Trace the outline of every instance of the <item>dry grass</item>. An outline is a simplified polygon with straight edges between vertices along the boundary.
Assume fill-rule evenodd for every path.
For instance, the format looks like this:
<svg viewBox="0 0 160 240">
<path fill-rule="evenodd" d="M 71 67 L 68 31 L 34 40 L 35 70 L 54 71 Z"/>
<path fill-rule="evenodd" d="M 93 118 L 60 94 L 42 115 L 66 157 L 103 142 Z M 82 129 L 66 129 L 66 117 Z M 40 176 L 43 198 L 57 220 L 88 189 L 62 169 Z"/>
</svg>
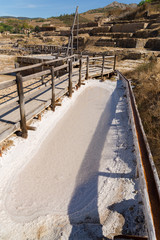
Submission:
<svg viewBox="0 0 160 240">
<path fill-rule="evenodd" d="M 132 79 L 134 87 L 134 93 L 143 124 L 148 140 L 151 149 L 155 164 L 156 165 L 159 176 L 160 176 L 160 59 L 158 62 L 152 61 L 149 62 L 140 66 L 135 70 L 131 72 L 126 73 L 125 76 L 130 79 Z"/>
</svg>

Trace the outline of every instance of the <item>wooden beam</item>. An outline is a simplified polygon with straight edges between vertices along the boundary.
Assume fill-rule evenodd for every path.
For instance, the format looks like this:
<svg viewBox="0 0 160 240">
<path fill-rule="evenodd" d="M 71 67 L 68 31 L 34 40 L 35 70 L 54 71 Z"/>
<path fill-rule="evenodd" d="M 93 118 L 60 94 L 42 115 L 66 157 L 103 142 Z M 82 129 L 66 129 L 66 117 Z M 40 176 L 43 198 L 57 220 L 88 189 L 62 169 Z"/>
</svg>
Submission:
<svg viewBox="0 0 160 240">
<path fill-rule="evenodd" d="M 82 58 L 80 58 L 79 61 L 79 77 L 78 86 L 80 87 L 82 83 L 81 80 L 82 82 Z"/>
<path fill-rule="evenodd" d="M 89 78 L 89 56 L 87 56 L 86 69 L 86 80 L 90 79 Z"/>
<path fill-rule="evenodd" d="M 16 76 L 17 88 L 19 99 L 20 115 L 20 124 L 22 132 L 22 136 L 23 138 L 27 138 L 28 135 L 26 122 L 25 109 L 24 95 L 23 90 L 22 75 L 21 77 L 20 73 L 17 73 Z"/>
<path fill-rule="evenodd" d="M 68 85 L 69 97 L 72 97 L 72 60 L 70 60 L 69 63 L 69 84 Z"/>
<path fill-rule="evenodd" d="M 55 75 L 54 72 L 54 68 L 52 65 L 51 70 L 51 74 L 52 88 L 52 92 L 51 103 L 51 107 L 52 111 L 55 111 L 55 88 L 54 75 Z"/>
<path fill-rule="evenodd" d="M 28 76 L 23 77 L 23 82 L 36 78 L 40 77 L 44 75 L 50 74 L 51 70 L 49 69 L 50 70 L 45 70 L 41 72 L 36 73 L 28 75 Z M 68 67 L 68 64 L 65 64 L 54 68 L 54 72 L 61 70 Z"/>
<path fill-rule="evenodd" d="M 104 70 L 105 56 L 106 55 L 103 55 L 102 68 L 101 76 L 101 80 L 104 81 L 104 75 L 103 77 Z"/>
<path fill-rule="evenodd" d="M 27 130 L 36 131 L 37 128 L 32 126 L 27 125 Z"/>
<path fill-rule="evenodd" d="M 43 64 L 44 60 L 42 58 L 42 68 L 41 66 L 42 73 L 44 70 L 44 65 Z M 44 75 L 41 76 L 42 86 L 44 83 Z"/>
<path fill-rule="evenodd" d="M 71 33 L 69 39 L 67 51 L 67 55 L 68 57 L 70 46 L 71 43 L 71 56 L 73 53 L 73 33 L 76 19 L 78 12 L 78 6 L 77 6 L 74 18 L 73 23 L 71 30 Z"/>
<path fill-rule="evenodd" d="M 78 40 L 79 35 L 78 37 L 79 31 L 79 15 L 77 11 L 77 55 L 78 53 L 78 49 L 79 45 L 78 47 L 79 43 L 79 38 Z"/>
<path fill-rule="evenodd" d="M 115 71 L 116 65 L 116 55 L 115 53 L 114 60 L 113 71 Z"/>
</svg>

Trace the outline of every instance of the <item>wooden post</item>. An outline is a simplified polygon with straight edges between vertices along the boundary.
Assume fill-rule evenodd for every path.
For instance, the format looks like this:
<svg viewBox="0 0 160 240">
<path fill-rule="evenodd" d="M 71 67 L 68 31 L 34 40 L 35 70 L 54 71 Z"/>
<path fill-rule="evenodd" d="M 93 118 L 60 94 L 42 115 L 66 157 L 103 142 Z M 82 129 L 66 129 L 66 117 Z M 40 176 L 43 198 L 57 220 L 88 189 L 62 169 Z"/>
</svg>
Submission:
<svg viewBox="0 0 160 240">
<path fill-rule="evenodd" d="M 69 97 L 72 97 L 72 61 L 70 58 L 69 65 L 69 86 L 68 84 Z"/>
<path fill-rule="evenodd" d="M 81 84 L 81 77 L 82 73 L 81 75 L 82 69 L 82 58 L 80 58 L 79 61 L 79 80 L 78 85 L 80 88 Z"/>
<path fill-rule="evenodd" d="M 52 111 L 55 111 L 55 88 L 54 75 L 54 68 L 52 65 L 51 70 L 51 74 L 52 88 L 52 94 L 51 103 L 51 107 Z"/>
<path fill-rule="evenodd" d="M 23 88 L 22 77 L 19 72 L 16 75 L 17 90 L 18 92 L 19 99 L 20 115 L 21 121 L 20 119 L 20 124 L 22 132 L 22 136 L 23 138 L 27 138 L 28 134 L 27 129 L 26 119 L 25 112 L 25 106 L 24 95 Z"/>
<path fill-rule="evenodd" d="M 73 54 L 73 47 L 74 35 L 72 30 L 71 39 L 71 57 Z"/>
<path fill-rule="evenodd" d="M 89 76 L 89 56 L 87 56 L 86 70 L 86 80 L 88 80 Z"/>
<path fill-rule="evenodd" d="M 104 70 L 105 56 L 106 55 L 103 55 L 102 68 L 101 76 L 101 80 L 104 81 L 104 75 L 103 77 Z"/>
<path fill-rule="evenodd" d="M 59 76 L 59 71 L 55 71 L 57 72 L 55 74 L 57 79 Z M 58 65 L 58 61 L 55 62 L 55 67 L 59 66 Z M 59 54 L 57 54 L 56 57 L 57 60 L 59 58 Z"/>
<path fill-rule="evenodd" d="M 116 63 L 116 53 L 114 57 L 114 62 L 113 71 L 115 71 Z"/>
<path fill-rule="evenodd" d="M 44 76 L 41 77 L 42 85 L 44 84 Z M 44 70 L 44 66 L 43 64 L 41 69 L 43 71 Z M 42 62 L 43 63 L 43 59 Z"/>
<path fill-rule="evenodd" d="M 77 11 L 77 55 L 78 53 L 78 48 L 79 46 L 78 47 L 79 42 L 78 41 L 79 27 L 79 15 Z"/>
<path fill-rule="evenodd" d="M 19 68 L 20 66 L 21 65 L 17 62 L 15 62 L 15 68 Z"/>
</svg>

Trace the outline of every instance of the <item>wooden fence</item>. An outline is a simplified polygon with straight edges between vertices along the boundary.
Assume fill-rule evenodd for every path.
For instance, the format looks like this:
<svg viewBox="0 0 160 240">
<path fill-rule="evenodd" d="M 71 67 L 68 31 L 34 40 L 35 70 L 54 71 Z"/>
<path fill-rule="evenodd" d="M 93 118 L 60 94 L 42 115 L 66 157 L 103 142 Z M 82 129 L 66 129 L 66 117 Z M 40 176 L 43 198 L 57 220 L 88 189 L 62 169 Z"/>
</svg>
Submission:
<svg viewBox="0 0 160 240">
<path fill-rule="evenodd" d="M 29 121 L 39 114 L 43 110 L 49 106 L 54 112 L 56 104 L 56 101 L 66 94 L 70 97 L 72 96 L 73 88 L 80 87 L 84 80 L 93 77 L 100 76 L 104 81 L 104 75 L 109 74 L 115 70 L 116 56 L 108 56 L 94 57 L 73 55 L 68 57 L 48 61 L 24 67 L 18 68 L 4 72 L 0 72 L 0 75 L 15 75 L 15 79 L 6 81 L 0 83 L 0 91 L 5 91 L 5 93 L 1 93 L 0 116 L 1 125 L 0 128 L 0 142 L 9 136 L 18 129 L 21 129 L 22 137 L 27 138 L 29 126 L 27 125 Z M 41 71 L 25 76 L 23 73 L 27 70 L 37 68 L 41 69 Z M 59 67 L 54 65 L 60 61 L 62 63 Z"/>
<path fill-rule="evenodd" d="M 27 49 L 30 53 L 35 54 L 48 54 L 57 53 L 59 54 L 68 52 L 67 51 L 67 47 L 63 46 L 64 47 L 57 45 L 26 45 L 25 48 L 26 51 Z"/>
</svg>

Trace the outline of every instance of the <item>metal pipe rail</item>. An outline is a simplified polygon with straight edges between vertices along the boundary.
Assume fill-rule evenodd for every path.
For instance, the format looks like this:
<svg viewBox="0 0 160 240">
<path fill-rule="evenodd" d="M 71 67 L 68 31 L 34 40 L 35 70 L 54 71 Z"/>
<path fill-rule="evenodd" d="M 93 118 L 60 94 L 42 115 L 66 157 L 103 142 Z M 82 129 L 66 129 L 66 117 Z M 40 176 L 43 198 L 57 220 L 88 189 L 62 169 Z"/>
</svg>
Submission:
<svg viewBox="0 0 160 240">
<path fill-rule="evenodd" d="M 118 71 L 116 71 L 119 77 L 123 82 L 126 88 L 128 101 L 129 105 L 130 115 L 134 136 L 134 140 L 136 149 L 137 157 L 137 163 L 139 172 L 142 195 L 145 209 L 144 208 L 145 213 L 148 231 L 148 235 L 150 240 L 160 240 L 160 183 L 156 169 L 149 146 L 143 127 L 138 110 L 132 89 L 131 82 L 127 79 Z"/>
</svg>

